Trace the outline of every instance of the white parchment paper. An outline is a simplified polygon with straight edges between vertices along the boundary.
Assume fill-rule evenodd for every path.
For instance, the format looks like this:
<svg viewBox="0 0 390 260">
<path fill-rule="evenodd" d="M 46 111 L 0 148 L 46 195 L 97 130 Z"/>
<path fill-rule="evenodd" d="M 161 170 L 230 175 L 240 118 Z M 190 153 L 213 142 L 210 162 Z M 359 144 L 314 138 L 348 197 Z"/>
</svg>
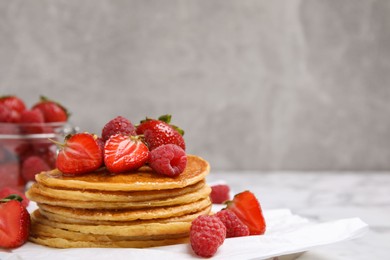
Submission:
<svg viewBox="0 0 390 260">
<path fill-rule="evenodd" d="M 267 224 L 267 230 L 264 236 L 252 236 L 226 239 L 224 243 L 218 250 L 212 259 L 267 259 L 273 257 L 292 254 L 306 251 L 316 247 L 327 245 L 358 237 L 364 234 L 368 229 L 368 225 L 358 218 L 341 219 L 329 222 L 320 223 L 312 222 L 304 218 L 294 214 L 288 209 L 267 210 L 264 213 Z M 155 259 L 163 260 L 188 259 L 201 259 L 192 253 L 192 250 L 188 244 L 159 247 L 148 249 L 132 249 L 126 248 L 122 249 L 108 248 L 53 249 L 28 242 L 21 247 L 13 250 L 0 250 L 0 260 L 68 260 L 72 259 L 94 260 Z"/>
</svg>

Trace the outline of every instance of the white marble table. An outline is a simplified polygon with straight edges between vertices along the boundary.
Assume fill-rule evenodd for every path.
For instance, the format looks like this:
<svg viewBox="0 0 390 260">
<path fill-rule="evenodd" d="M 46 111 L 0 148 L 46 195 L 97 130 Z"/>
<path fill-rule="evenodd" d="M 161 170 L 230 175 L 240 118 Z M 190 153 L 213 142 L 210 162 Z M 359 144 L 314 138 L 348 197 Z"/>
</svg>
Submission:
<svg viewBox="0 0 390 260">
<path fill-rule="evenodd" d="M 370 228 L 369 232 L 360 238 L 313 249 L 298 257 L 299 260 L 307 260 L 312 259 L 321 260 L 330 259 L 334 260 L 345 259 L 363 260 L 370 259 L 390 259 L 390 172 L 360 172 L 356 173 L 348 172 L 258 172 L 218 172 L 212 171 L 208 177 L 209 182 L 222 180 L 231 186 L 234 193 L 248 189 L 257 195 L 264 209 L 290 208 L 294 213 L 315 221 L 330 221 L 343 218 L 358 217 L 368 224 Z"/>
</svg>

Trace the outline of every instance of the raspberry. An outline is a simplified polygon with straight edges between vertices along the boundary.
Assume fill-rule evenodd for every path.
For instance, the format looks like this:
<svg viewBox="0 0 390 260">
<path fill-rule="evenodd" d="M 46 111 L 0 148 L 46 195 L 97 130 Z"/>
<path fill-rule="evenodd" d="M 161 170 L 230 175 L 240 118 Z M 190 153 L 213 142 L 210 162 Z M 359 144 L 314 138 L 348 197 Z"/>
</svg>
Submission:
<svg viewBox="0 0 390 260">
<path fill-rule="evenodd" d="M 50 168 L 48 164 L 41 158 L 37 156 L 30 156 L 24 160 L 22 164 L 21 173 L 25 181 L 34 181 L 35 179 L 35 175 L 43 171 L 47 171 L 51 169 Z"/>
<path fill-rule="evenodd" d="M 229 210 L 222 210 L 218 212 L 217 212 L 215 216 L 217 216 L 222 222 L 225 225 L 226 229 L 226 238 L 235 237 L 248 236 L 249 234 L 249 228 L 237 217 L 235 213 Z"/>
<path fill-rule="evenodd" d="M 149 163 L 150 167 L 157 173 L 173 177 L 178 175 L 183 172 L 186 166 L 187 162 L 187 157 L 185 151 L 180 147 L 174 144 L 166 144 L 158 147 L 150 152 Z"/>
<path fill-rule="evenodd" d="M 229 196 L 230 189 L 228 185 L 223 184 L 220 184 L 211 186 L 211 187 L 212 190 L 210 196 L 212 203 L 217 204 L 221 204 L 226 201 L 229 200 L 230 200 L 230 194 Z"/>
<path fill-rule="evenodd" d="M 104 141 L 108 140 L 110 136 L 120 133 L 126 135 L 136 135 L 136 133 L 134 125 L 127 119 L 121 116 L 117 116 L 117 117 L 113 119 L 106 124 L 102 130 L 102 137 Z"/>
<path fill-rule="evenodd" d="M 214 255 L 219 247 L 223 244 L 226 236 L 226 228 L 219 218 L 215 216 L 201 215 L 195 219 L 192 223 L 190 230 L 190 240 L 191 246 L 194 252 L 198 255 L 202 257 L 210 257 Z"/>
</svg>

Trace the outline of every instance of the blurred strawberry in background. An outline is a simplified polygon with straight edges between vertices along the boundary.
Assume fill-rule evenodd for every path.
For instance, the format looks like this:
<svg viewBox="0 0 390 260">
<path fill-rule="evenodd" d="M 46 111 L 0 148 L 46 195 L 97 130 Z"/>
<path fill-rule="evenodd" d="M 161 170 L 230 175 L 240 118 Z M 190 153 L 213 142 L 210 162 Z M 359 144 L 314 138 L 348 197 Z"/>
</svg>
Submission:
<svg viewBox="0 0 390 260">
<path fill-rule="evenodd" d="M 58 102 L 43 96 L 29 109 L 23 100 L 15 95 L 5 95 L 0 97 L 0 189 L 4 187 L 11 187 L 22 191 L 28 181 L 34 181 L 35 176 L 38 172 L 49 170 L 55 167 L 56 150 L 56 146 L 49 138 L 55 140 L 68 120 L 69 116 L 67 109 Z"/>
</svg>

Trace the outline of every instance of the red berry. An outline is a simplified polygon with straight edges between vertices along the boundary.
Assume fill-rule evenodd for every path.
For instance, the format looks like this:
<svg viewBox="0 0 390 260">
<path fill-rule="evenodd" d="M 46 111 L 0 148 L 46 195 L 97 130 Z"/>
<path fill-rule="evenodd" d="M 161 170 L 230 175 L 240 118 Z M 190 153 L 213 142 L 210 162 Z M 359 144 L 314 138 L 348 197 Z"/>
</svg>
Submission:
<svg viewBox="0 0 390 260">
<path fill-rule="evenodd" d="M 30 156 L 25 159 L 22 163 L 21 172 L 23 178 L 26 182 L 31 181 L 35 181 L 35 175 L 43 171 L 47 171 L 51 169 L 50 167 L 41 157 L 37 156 Z"/>
<path fill-rule="evenodd" d="M 149 151 L 146 145 L 140 140 L 137 137 L 120 134 L 116 134 L 111 136 L 106 142 L 104 148 L 104 162 L 106 167 L 110 172 L 114 173 L 118 173 L 136 170 L 140 167 L 146 164 L 149 156 Z"/>
<path fill-rule="evenodd" d="M 29 236 L 30 228 L 30 216 L 28 212 L 21 202 L 16 200 L 9 200 L 3 199 L 0 204 L 0 221 L 1 225 L 0 232 L 0 248 L 15 248 L 20 246 L 24 244 L 27 240 Z"/>
<path fill-rule="evenodd" d="M 226 238 L 235 237 L 248 236 L 250 232 L 248 226 L 247 226 L 231 211 L 227 210 L 223 210 L 218 212 L 217 211 L 216 215 L 222 222 L 225 225 L 226 229 Z"/>
<path fill-rule="evenodd" d="M 37 109 L 32 109 L 34 110 L 24 110 L 21 114 L 20 123 L 22 123 L 21 128 L 22 132 L 25 133 L 29 134 L 36 133 L 42 133 L 44 132 L 44 128 L 42 124 L 43 122 L 44 124 L 44 117 L 41 111 Z"/>
<path fill-rule="evenodd" d="M 145 119 L 147 120 L 142 121 L 140 125 L 137 128 L 137 134 L 144 135 L 145 142 L 146 142 L 150 150 L 153 150 L 158 147 L 164 144 L 174 144 L 180 146 L 185 151 L 185 142 L 182 135 L 177 127 L 173 126 L 168 123 L 161 120 L 149 119 Z"/>
<path fill-rule="evenodd" d="M 38 109 L 35 109 L 31 110 L 24 110 L 21 114 L 20 124 L 21 123 L 43 123 L 44 121 L 44 117 L 42 112 Z"/>
<path fill-rule="evenodd" d="M 44 117 L 45 122 L 49 123 L 52 122 L 66 122 L 68 119 L 69 114 L 68 116 L 67 110 L 63 106 L 58 103 L 47 98 L 42 96 L 40 102 L 34 105 L 32 109 L 37 109 L 41 111 Z"/>
<path fill-rule="evenodd" d="M 19 114 L 25 110 L 26 108 L 25 104 L 22 99 L 19 98 L 11 95 L 12 96 L 6 96 L 0 97 L 0 104 L 3 104 L 10 108 L 10 109 L 18 112 Z"/>
<path fill-rule="evenodd" d="M 105 142 L 106 141 L 110 138 L 110 136 L 117 134 L 130 135 L 136 135 L 135 128 L 133 124 L 127 119 L 121 116 L 117 116 L 117 117 L 108 122 L 103 128 L 102 131 L 102 138 Z"/>
<path fill-rule="evenodd" d="M 20 120 L 20 112 L 16 111 L 4 104 L 0 103 L 0 122 L 13 123 L 18 123 Z M 2 129 L 2 133 L 4 132 Z"/>
<path fill-rule="evenodd" d="M 229 192 L 230 194 L 230 189 L 228 185 L 224 184 L 219 184 L 217 185 L 212 185 L 211 188 L 212 190 L 210 196 L 212 203 L 217 204 L 221 204 L 226 201 L 231 199 L 230 198 Z"/>
<path fill-rule="evenodd" d="M 63 173 L 69 175 L 76 175 L 91 172 L 96 170 L 102 166 L 103 162 L 103 152 L 97 140 L 97 136 L 89 133 L 78 133 L 65 138 L 65 144 L 60 144 L 61 149 L 58 154 L 56 164 L 57 168 Z"/>
<path fill-rule="evenodd" d="M 150 152 L 149 162 L 149 166 L 157 173 L 173 177 L 177 176 L 184 171 L 187 163 L 187 156 L 184 150 L 180 147 L 176 145 L 172 144 L 166 144 L 158 147 Z"/>
<path fill-rule="evenodd" d="M 26 207 L 28 206 L 30 201 L 29 200 L 25 195 L 24 193 L 16 189 L 8 187 L 3 187 L 5 188 L 0 189 L 0 200 L 9 196 L 10 195 L 16 195 L 20 196 L 23 200 L 22 199 L 22 204 L 25 208 Z"/>
<path fill-rule="evenodd" d="M 223 244 L 226 236 L 226 228 L 219 218 L 215 216 L 201 215 L 195 219 L 192 223 L 190 230 L 190 240 L 191 246 L 194 252 L 198 255 L 202 257 L 210 257 L 214 255 L 219 247 Z"/>
<path fill-rule="evenodd" d="M 19 166 L 18 162 L 10 162 L 6 163 L 0 164 L 0 188 L 7 187 L 18 187 L 23 185 L 24 183 L 19 173 Z"/>
<path fill-rule="evenodd" d="M 266 227 L 266 223 L 262 211 L 261 207 L 257 199 L 253 193 L 249 191 L 244 191 L 234 196 L 233 200 L 228 202 L 227 205 L 226 210 L 229 210 L 235 213 L 238 218 L 248 227 L 251 235 L 260 235 L 265 233 Z"/>
</svg>

